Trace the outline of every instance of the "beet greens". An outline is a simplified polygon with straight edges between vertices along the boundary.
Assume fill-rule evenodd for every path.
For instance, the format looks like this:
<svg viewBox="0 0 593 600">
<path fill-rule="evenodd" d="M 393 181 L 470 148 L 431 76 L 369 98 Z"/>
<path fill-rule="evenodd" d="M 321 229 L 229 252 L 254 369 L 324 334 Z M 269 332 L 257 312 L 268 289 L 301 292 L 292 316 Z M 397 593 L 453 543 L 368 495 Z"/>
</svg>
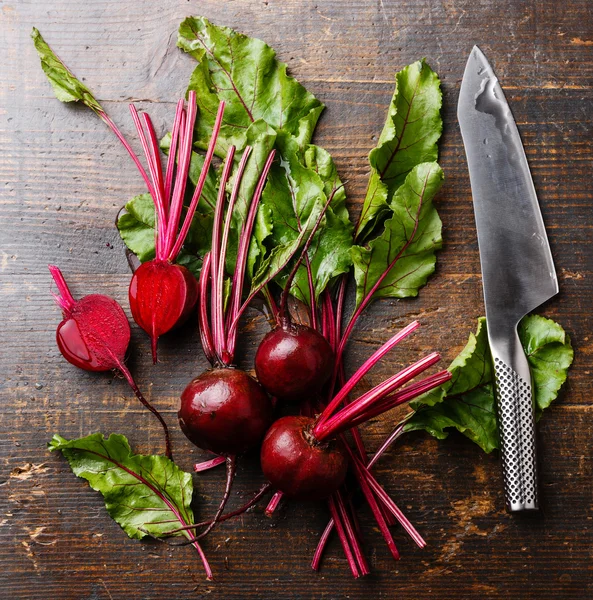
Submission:
<svg viewBox="0 0 593 600">
<path fill-rule="evenodd" d="M 61 450 L 75 472 L 104 495 L 108 512 L 132 538 L 182 536 L 198 551 L 209 579 L 213 576 L 199 543 L 217 524 L 244 513 L 274 489 L 265 513 L 271 516 L 283 498 L 326 500 L 331 518 L 319 540 L 311 566 L 317 570 L 332 531 L 336 531 L 353 576 L 369 574 L 353 497 L 356 492 L 364 498 L 394 559 L 400 558 L 390 527 L 398 522 L 420 548 L 425 541 L 370 471 L 382 455 L 407 431 L 424 430 L 442 439 L 453 426 L 489 452 L 496 446 L 493 387 L 484 323 L 447 370 L 412 381 L 439 360 L 434 352 L 352 399 L 352 393 L 371 369 L 420 325 L 414 321 L 381 346 L 348 378 L 343 357 L 362 312 L 376 299 L 415 297 L 434 271 L 441 240 L 441 223 L 433 202 L 443 182 L 436 146 L 442 132 L 440 82 L 423 59 L 397 72 L 394 92 L 380 140 L 369 156 L 371 173 L 361 213 L 355 227 L 349 218 L 344 187 L 329 152 L 310 143 L 323 105 L 288 73 L 269 45 L 198 17 L 189 17 L 180 25 L 178 45 L 198 61 L 188 87 L 187 104 L 179 100 L 170 134 L 160 142 L 168 157 L 163 168 L 157 136 L 149 116 L 129 106 L 146 159 L 148 171 L 98 101 L 51 50 L 35 28 L 32 35 L 43 68 L 57 96 L 62 102 L 81 101 L 106 123 L 129 153 L 149 191 L 130 200 L 117 224 L 123 240 L 142 263 L 133 276 L 128 294 L 135 322 L 150 335 L 153 360 L 157 361 L 157 338 L 184 322 L 197 305 L 201 347 L 212 367 L 191 381 L 181 395 L 179 419 L 182 430 L 195 445 L 218 455 L 194 466 L 197 473 L 225 463 L 227 483 L 213 518 L 193 523 L 191 478 L 165 457 L 133 455 L 124 436 L 96 434 L 70 442 L 55 435 L 49 448 Z M 157 411 L 145 400 L 124 363 L 131 330 L 121 307 L 108 296 L 93 295 L 74 301 L 57 266 L 50 268 L 59 292 L 55 297 L 65 316 L 56 333 L 60 352 L 74 365 L 90 371 L 120 370 L 139 399 L 162 423 L 170 456 L 167 426 Z M 556 397 L 573 357 L 570 342 L 559 324 L 531 315 L 521 323 L 520 334 L 533 368 L 538 409 L 543 410 Z M 254 365 L 259 381 L 235 366 L 240 319 L 255 299 L 264 301 L 275 324 L 259 346 Z M 268 482 L 240 508 L 224 513 L 240 455 L 262 442 L 261 463 Z M 371 458 L 357 428 L 371 419 L 411 400 L 414 411 L 398 424 Z M 299 403 L 300 414 L 273 421 L 273 403 L 266 391 L 276 398 Z M 306 317 L 297 320 L 288 311 L 289 295 L 305 306 Z M 219 170 L 213 164 L 214 154 L 223 161 Z M 118 508 L 134 505 L 134 514 Z"/>
</svg>

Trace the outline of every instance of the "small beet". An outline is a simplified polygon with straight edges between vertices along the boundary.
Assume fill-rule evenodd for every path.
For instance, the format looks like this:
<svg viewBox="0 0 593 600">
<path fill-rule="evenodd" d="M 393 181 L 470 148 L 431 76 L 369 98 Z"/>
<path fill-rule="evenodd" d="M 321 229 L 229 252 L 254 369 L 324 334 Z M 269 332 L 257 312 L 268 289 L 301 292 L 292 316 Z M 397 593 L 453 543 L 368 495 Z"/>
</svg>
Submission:
<svg viewBox="0 0 593 600">
<path fill-rule="evenodd" d="M 261 464 L 264 475 L 273 486 L 284 493 L 287 497 L 303 500 L 320 500 L 329 496 L 340 487 L 345 478 L 348 466 L 347 454 L 339 441 L 319 442 L 311 435 L 315 419 L 303 416 L 286 416 L 276 421 L 268 431 L 261 447 Z"/>
<path fill-rule="evenodd" d="M 327 340 L 319 333 L 308 326 L 292 324 L 278 326 L 267 334 L 259 345 L 255 359 L 255 369 L 259 381 L 270 394 L 280 399 L 293 400 L 301 400 L 319 392 L 331 375 L 334 365 L 333 351 Z"/>
<path fill-rule="evenodd" d="M 194 276 L 186 267 L 172 263 L 167 260 L 155 259 L 144 263 L 134 272 L 129 289 L 129 299 L 131 311 L 135 322 L 150 335 L 153 360 L 156 364 L 158 338 L 184 322 L 188 318 L 195 307 L 198 297 L 198 284 Z"/>
<path fill-rule="evenodd" d="M 130 327 L 124 311 L 116 301 L 108 296 L 96 294 L 87 295 L 79 300 L 74 299 L 58 266 L 49 265 L 49 269 L 59 292 L 53 295 L 63 314 L 63 319 L 56 330 L 56 339 L 59 350 L 67 361 L 79 368 L 89 371 L 99 371 L 118 370 L 123 374 L 139 401 L 154 414 L 162 425 L 165 435 L 167 457 L 171 457 L 170 440 L 167 426 L 161 415 L 143 396 L 125 364 L 125 357 L 131 337 Z"/>
<path fill-rule="evenodd" d="M 92 294 L 72 303 L 60 303 L 65 317 L 56 330 L 56 340 L 61 353 L 71 364 L 88 371 L 106 371 L 120 368 L 123 363 L 130 340 L 130 326 L 122 308 L 115 300 L 104 295 Z"/>
<path fill-rule="evenodd" d="M 190 382 L 181 395 L 181 405 L 178 415 L 181 428 L 187 437 L 198 447 L 226 456 L 240 454 L 260 443 L 272 420 L 273 409 L 271 401 L 257 381 L 242 370 L 230 368 L 208 370 Z"/>
</svg>

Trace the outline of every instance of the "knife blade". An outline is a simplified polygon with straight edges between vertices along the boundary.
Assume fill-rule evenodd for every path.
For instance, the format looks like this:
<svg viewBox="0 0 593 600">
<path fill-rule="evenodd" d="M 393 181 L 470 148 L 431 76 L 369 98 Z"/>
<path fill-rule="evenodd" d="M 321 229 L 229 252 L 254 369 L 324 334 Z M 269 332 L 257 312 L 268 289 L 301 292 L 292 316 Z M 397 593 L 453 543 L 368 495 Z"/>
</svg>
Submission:
<svg viewBox="0 0 593 600">
<path fill-rule="evenodd" d="M 517 126 L 496 75 L 481 50 L 475 45 L 468 59 L 461 86 L 458 104 L 458 117 L 468 163 L 477 231 L 489 341 L 494 366 L 498 424 L 507 510 L 512 512 L 538 509 L 538 497 L 533 387 L 528 363 L 517 333 L 518 321 L 558 292 L 557 277 L 536 193 Z"/>
</svg>

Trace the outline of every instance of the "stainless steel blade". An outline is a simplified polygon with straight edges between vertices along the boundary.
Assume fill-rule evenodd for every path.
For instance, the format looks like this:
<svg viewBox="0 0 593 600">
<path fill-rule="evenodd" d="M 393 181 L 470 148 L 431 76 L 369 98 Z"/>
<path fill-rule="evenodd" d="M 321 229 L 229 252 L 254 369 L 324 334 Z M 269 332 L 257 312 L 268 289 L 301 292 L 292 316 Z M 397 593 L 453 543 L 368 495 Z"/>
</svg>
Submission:
<svg viewBox="0 0 593 600">
<path fill-rule="evenodd" d="M 468 160 L 478 235 L 486 309 L 489 320 L 518 320 L 558 292 L 558 283 L 545 229 L 524 150 L 516 124 L 498 80 L 484 55 L 476 45 L 470 55 L 462 82 L 458 106 L 458 117 Z"/>
<path fill-rule="evenodd" d="M 480 254 L 489 341 L 494 365 L 497 401 L 497 412 L 507 508 L 511 511 L 538 509 L 538 495 L 535 438 L 534 402 L 529 365 L 517 333 L 517 324 L 522 317 L 558 292 L 558 284 L 547 237 L 523 146 L 513 117 L 497 78 L 483 53 L 475 46 L 470 55 L 462 82 L 458 106 L 458 116 L 469 167 Z"/>
</svg>

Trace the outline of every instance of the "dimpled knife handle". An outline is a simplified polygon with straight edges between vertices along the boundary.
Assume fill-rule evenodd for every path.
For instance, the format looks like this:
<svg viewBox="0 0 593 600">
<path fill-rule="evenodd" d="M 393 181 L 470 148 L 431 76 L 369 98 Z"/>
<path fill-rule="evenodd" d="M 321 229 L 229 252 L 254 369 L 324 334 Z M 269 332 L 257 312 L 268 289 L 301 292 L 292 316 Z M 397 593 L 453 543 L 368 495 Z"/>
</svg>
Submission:
<svg viewBox="0 0 593 600">
<path fill-rule="evenodd" d="M 498 421 L 500 444 L 507 509 L 511 512 L 538 509 L 538 492 L 536 454 L 534 406 L 529 368 L 525 356 L 519 356 L 516 370 L 504 362 L 492 347 L 493 354 L 496 386 Z"/>
</svg>

